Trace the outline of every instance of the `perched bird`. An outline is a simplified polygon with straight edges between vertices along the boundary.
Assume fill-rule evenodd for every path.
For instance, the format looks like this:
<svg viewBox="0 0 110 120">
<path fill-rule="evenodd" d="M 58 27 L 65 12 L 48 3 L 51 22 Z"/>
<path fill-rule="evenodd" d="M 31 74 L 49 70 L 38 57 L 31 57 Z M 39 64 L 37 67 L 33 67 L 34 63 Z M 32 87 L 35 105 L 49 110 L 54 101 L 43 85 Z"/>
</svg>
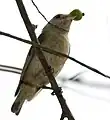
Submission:
<svg viewBox="0 0 110 120">
<path fill-rule="evenodd" d="M 42 90 L 42 87 L 49 83 L 48 77 L 46 75 L 44 69 L 41 64 L 40 61 L 36 55 L 37 54 L 32 54 L 35 52 L 31 52 L 35 49 L 32 47 L 31 47 L 26 59 L 26 61 L 24 67 L 26 70 L 24 73 L 22 72 L 19 84 L 15 93 L 16 98 L 11 108 L 11 111 L 17 115 L 19 114 L 23 104 L 25 101 L 26 100 L 30 101 L 36 94 L 37 93 Z M 81 19 L 83 15 L 78 9 L 74 10 L 69 14 L 59 14 L 53 17 L 50 21 L 43 29 L 41 34 L 38 38 L 39 41 L 41 45 L 54 50 L 68 55 L 69 54 L 70 46 L 68 38 L 68 34 L 72 20 L 79 20 Z M 43 52 L 48 63 L 51 67 L 53 70 L 53 75 L 56 77 L 63 67 L 65 62 L 67 59 L 68 58 L 61 57 L 45 52 Z M 29 60 L 30 62 L 27 68 L 26 69 L 26 65 L 28 62 Z"/>
</svg>

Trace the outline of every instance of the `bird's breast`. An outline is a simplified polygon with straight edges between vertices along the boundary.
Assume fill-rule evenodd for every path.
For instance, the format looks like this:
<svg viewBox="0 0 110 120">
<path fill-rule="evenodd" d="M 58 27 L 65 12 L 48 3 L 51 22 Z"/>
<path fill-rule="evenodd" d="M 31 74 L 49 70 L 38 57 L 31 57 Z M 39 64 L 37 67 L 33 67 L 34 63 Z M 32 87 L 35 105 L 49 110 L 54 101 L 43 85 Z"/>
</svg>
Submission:
<svg viewBox="0 0 110 120">
<path fill-rule="evenodd" d="M 41 44 L 44 46 L 53 50 L 63 53 L 68 55 L 69 53 L 70 47 L 68 39 L 68 36 L 63 34 L 64 35 L 60 34 L 55 34 L 48 36 L 48 38 Z M 61 70 L 64 64 L 67 59 L 68 58 L 62 57 L 61 57 L 45 52 L 44 53 L 44 54 L 47 60 L 49 65 L 50 65 L 54 68 L 55 74 L 58 74 L 60 70 Z"/>
<path fill-rule="evenodd" d="M 32 60 L 29 66 L 28 67 L 27 71 L 25 75 L 24 80 L 25 81 L 34 85 L 41 86 L 47 84 L 49 82 L 47 77 L 44 76 L 46 75 L 44 69 L 41 64 L 37 56 L 35 55 Z M 56 51 L 67 54 L 68 56 L 69 52 L 69 44 L 67 36 L 59 35 L 54 34 L 54 35 L 43 36 L 44 37 L 40 39 L 44 39 L 42 43 L 41 44 L 41 45 Z M 67 59 L 68 58 L 63 57 L 60 57 L 53 54 L 48 53 L 43 51 L 45 57 L 48 63 L 51 67 L 53 70 L 53 75 L 56 76 L 61 70 L 64 65 L 64 64 Z"/>
</svg>

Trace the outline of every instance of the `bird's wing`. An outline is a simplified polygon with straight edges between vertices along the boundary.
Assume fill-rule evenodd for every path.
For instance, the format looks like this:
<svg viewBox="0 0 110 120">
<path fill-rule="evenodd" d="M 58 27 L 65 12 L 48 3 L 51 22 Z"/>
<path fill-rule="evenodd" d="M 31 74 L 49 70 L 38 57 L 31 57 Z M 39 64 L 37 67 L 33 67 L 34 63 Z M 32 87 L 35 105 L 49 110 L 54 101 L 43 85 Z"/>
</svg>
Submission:
<svg viewBox="0 0 110 120">
<path fill-rule="evenodd" d="M 23 82 L 24 75 L 26 71 L 26 70 L 28 67 L 34 55 L 33 49 L 32 45 L 31 47 L 26 58 L 26 60 L 22 71 L 19 83 L 15 93 L 15 97 L 17 95 L 20 89 L 20 87 Z M 41 45 L 42 41 L 43 43 L 44 37 L 44 33 L 42 33 L 38 38 L 38 39 Z"/>
<path fill-rule="evenodd" d="M 31 47 L 26 58 L 26 60 L 22 71 L 19 83 L 15 93 L 15 97 L 18 93 L 20 88 L 20 86 L 23 82 L 23 80 L 24 74 L 28 66 L 31 61 L 32 57 L 32 45 Z"/>
</svg>

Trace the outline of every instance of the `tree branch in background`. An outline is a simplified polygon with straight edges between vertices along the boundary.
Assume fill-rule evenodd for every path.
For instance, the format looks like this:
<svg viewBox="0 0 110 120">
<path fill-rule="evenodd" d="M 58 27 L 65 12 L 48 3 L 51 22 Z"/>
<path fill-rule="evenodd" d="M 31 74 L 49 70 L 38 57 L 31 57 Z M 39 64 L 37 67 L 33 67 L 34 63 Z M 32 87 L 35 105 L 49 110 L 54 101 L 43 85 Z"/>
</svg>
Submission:
<svg viewBox="0 0 110 120">
<path fill-rule="evenodd" d="M 32 4 L 34 5 L 38 12 L 46 21 L 46 22 L 50 23 L 49 22 L 47 19 L 42 13 L 39 9 L 37 5 L 35 4 L 33 0 L 31 0 Z"/>
<path fill-rule="evenodd" d="M 69 120 L 74 120 L 74 119 L 67 105 L 65 100 L 62 95 L 61 91 L 58 86 L 54 77 L 52 74 L 51 68 L 48 64 L 45 58 L 45 56 L 44 56 L 41 48 L 36 48 L 35 44 L 33 44 L 33 49 L 34 47 L 35 51 L 33 51 L 38 57 L 45 71 L 45 73 L 46 73 L 50 83 L 51 83 L 52 88 L 54 91 L 58 99 L 62 109 L 62 114 L 61 119 L 63 115 L 63 119 L 60 120 L 63 120 L 66 116 L 68 119 Z M 18 8 L 23 20 L 28 32 L 30 37 L 33 42 L 34 43 L 39 44 L 39 42 L 37 38 L 36 37 L 34 30 L 30 21 L 28 17 L 27 13 L 23 4 L 22 0 L 15 0 L 17 4 Z M 28 63 L 28 67 L 30 64 L 31 63 Z M 25 69 L 24 73 L 26 71 Z"/>
<path fill-rule="evenodd" d="M 61 57 L 65 57 L 81 65 L 82 66 L 86 67 L 87 69 L 92 70 L 92 71 L 105 77 L 110 79 L 110 76 L 106 75 L 98 70 L 92 67 L 81 62 L 70 56 L 60 52 L 58 52 L 49 48 L 44 47 L 38 44 L 34 43 L 34 45 L 36 46 L 34 47 L 41 48 L 42 48 L 42 50 L 51 54 L 53 54 Z M 32 42 L 28 40 L 26 40 L 22 38 L 12 35 L 11 34 L 0 31 L 0 35 L 2 35 L 15 39 L 25 43 L 31 44 L 32 46 L 33 43 L 33 42 Z"/>
<path fill-rule="evenodd" d="M 0 67 L 13 69 L 22 71 L 22 69 L 20 68 L 15 67 L 11 66 L 5 65 L 0 64 Z"/>
<path fill-rule="evenodd" d="M 10 72 L 13 73 L 20 74 L 22 73 L 15 70 L 10 70 L 2 68 L 0 68 L 0 71 Z"/>
<path fill-rule="evenodd" d="M 22 70 L 21 68 L 14 67 L 6 65 L 4 65 L 0 64 L 0 71 L 11 72 L 12 73 L 21 74 Z"/>
</svg>

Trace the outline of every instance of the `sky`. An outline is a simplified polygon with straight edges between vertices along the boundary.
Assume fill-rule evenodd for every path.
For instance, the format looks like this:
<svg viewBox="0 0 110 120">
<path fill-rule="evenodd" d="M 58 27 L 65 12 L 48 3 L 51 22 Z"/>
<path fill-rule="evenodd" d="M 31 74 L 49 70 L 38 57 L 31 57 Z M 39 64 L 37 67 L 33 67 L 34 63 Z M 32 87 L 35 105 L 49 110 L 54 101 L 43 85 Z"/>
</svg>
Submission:
<svg viewBox="0 0 110 120">
<path fill-rule="evenodd" d="M 69 39 L 71 47 L 70 55 L 80 61 L 95 68 L 108 75 L 110 75 L 110 68 L 109 70 L 110 62 L 109 52 L 110 50 L 110 33 L 109 35 L 110 27 L 109 0 L 54 0 L 56 1 L 48 0 L 34 0 L 34 1 L 41 11 L 46 17 L 49 20 L 55 15 L 59 13 L 66 14 L 70 13 L 74 9 L 79 9 L 86 14 L 81 21 L 73 21 L 69 34 Z M 110 84 L 110 80 L 90 71 L 74 62 L 69 60 L 67 60 L 62 70 L 57 77 L 59 85 L 60 83 L 63 87 L 63 94 L 72 113 L 76 120 L 99 120 L 97 119 L 104 120 L 110 120 L 110 90 L 109 88 Z M 36 97 L 30 102 L 26 102 L 23 107 L 19 116 L 15 116 L 15 114 L 11 113 L 11 106 L 15 99 L 14 94 L 18 84 L 21 75 L 17 74 L 0 71 L 0 94 L 1 92 L 0 101 L 0 119 L 6 119 L 8 118 L 12 120 L 22 120 L 26 119 L 27 120 L 38 119 L 42 120 L 46 119 L 51 120 L 51 119 L 55 120 L 59 120 L 61 115 L 61 109 L 56 97 L 51 95 L 49 90 L 44 90 Z M 0 30 L 22 38 L 30 40 L 30 39 L 18 10 L 15 0 L 2 0 L 0 3 Z M 25 61 L 26 56 L 30 47 L 31 46 L 26 44 L 4 36 L 0 36 L 0 64 L 8 65 L 17 67 L 22 68 Z M 35 32 L 38 37 L 43 28 L 47 23 L 37 11 L 33 5 L 32 6 L 31 0 L 23 0 L 30 19 L 32 23 L 38 25 L 38 27 Z M 88 71 L 79 76 L 81 80 L 81 85 L 77 82 L 71 82 L 67 81 L 64 83 L 62 85 L 60 79 L 64 79 L 69 78 L 82 71 Z"/>
</svg>

